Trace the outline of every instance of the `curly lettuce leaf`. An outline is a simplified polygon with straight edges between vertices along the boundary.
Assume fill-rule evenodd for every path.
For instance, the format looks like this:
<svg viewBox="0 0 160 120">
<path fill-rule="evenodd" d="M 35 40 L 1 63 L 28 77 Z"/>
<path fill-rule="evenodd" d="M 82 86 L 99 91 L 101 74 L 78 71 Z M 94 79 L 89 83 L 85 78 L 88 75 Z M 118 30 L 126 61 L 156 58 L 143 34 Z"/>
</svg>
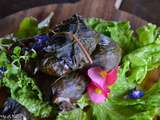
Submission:
<svg viewBox="0 0 160 120">
<path fill-rule="evenodd" d="M 153 86 L 147 91 L 145 91 L 145 95 L 142 98 L 135 100 L 123 97 L 125 96 L 125 94 L 121 96 L 114 97 L 110 99 L 110 104 L 114 110 L 121 114 L 121 116 L 124 116 L 126 120 L 151 120 L 159 113 L 158 109 L 160 108 L 160 105 L 158 101 L 160 100 L 160 96 L 159 98 L 160 92 L 160 81 Z M 129 88 L 126 92 L 126 95 L 129 91 Z M 129 84 L 131 83 L 127 83 L 127 85 Z"/>
<path fill-rule="evenodd" d="M 150 71 L 156 68 L 160 65 L 160 45 L 158 44 L 153 43 L 137 49 L 130 53 L 124 57 L 122 62 L 125 63 L 127 60 L 130 64 L 130 68 L 128 78 L 129 81 L 135 82 L 139 84 L 143 81 L 148 71 Z"/>
<path fill-rule="evenodd" d="M 3 76 L 1 80 L 1 84 L 9 89 L 11 94 L 11 97 L 25 107 L 30 112 L 35 116 L 42 117 L 47 117 L 51 115 L 53 115 L 53 117 L 56 113 L 56 110 L 47 102 L 43 101 L 42 94 L 40 90 L 33 79 L 29 77 L 22 71 L 20 63 L 20 60 L 28 58 L 28 57 L 32 57 L 32 55 L 30 56 L 29 53 L 22 56 L 20 54 L 21 50 L 20 47 L 15 47 L 14 51 L 13 49 L 13 54 L 10 58 L 10 60 L 7 56 L 7 54 L 3 51 L 0 52 L 0 66 L 2 66 L 6 68 L 6 70 L 3 74 Z"/>
<path fill-rule="evenodd" d="M 11 79 L 3 79 L 3 85 L 8 88 L 10 89 L 11 97 L 12 98 L 17 101 L 26 108 L 30 112 L 35 116 L 38 117 L 47 117 L 51 115 L 51 113 L 54 114 L 53 112 L 53 108 L 48 102 L 44 102 L 42 98 L 42 94 L 39 89 L 35 84 L 35 83 L 31 78 L 27 77 L 24 73 L 19 73 L 19 72 L 17 73 L 22 75 L 18 76 L 17 77 L 15 80 Z"/>
<path fill-rule="evenodd" d="M 158 38 L 160 34 L 159 35 L 160 29 L 160 28 L 159 28 L 155 25 L 150 23 L 137 29 L 137 37 L 138 35 L 137 45 L 140 47 L 153 43 L 158 43 L 159 39 L 160 38 Z"/>
<path fill-rule="evenodd" d="M 93 104 L 91 105 L 92 115 L 92 119 L 97 120 L 117 120 L 117 118 L 120 120 L 124 120 L 124 118 L 125 117 L 121 116 L 121 114 L 116 111 L 112 109 L 112 105 L 107 101 L 106 102 L 99 105 Z"/>
<path fill-rule="evenodd" d="M 6 52 L 0 52 L 0 65 L 1 67 L 7 65 L 9 62 L 9 60 L 8 60 Z"/>
<path fill-rule="evenodd" d="M 121 67 L 118 72 L 118 77 L 115 84 L 114 85 L 110 87 L 111 91 L 110 97 L 115 97 L 124 95 L 126 92 L 127 91 L 131 90 L 131 89 L 135 88 L 136 84 L 132 82 L 128 81 L 127 76 L 126 78 L 126 73 L 127 73 L 129 69 L 129 65 L 130 65 L 128 61 L 126 62 L 122 65 L 121 66 Z"/>
<path fill-rule="evenodd" d="M 74 109 L 74 110 L 67 112 L 58 113 L 60 114 L 57 116 L 57 120 L 89 120 L 87 116 L 87 113 L 83 111 L 81 110 L 83 109 Z"/>
</svg>

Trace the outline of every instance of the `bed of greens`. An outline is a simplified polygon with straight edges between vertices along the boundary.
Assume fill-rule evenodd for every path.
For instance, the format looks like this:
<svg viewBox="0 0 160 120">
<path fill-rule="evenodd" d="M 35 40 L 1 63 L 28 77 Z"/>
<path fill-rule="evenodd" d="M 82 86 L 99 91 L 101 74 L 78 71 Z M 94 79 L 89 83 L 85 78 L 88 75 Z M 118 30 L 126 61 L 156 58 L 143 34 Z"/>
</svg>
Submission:
<svg viewBox="0 0 160 120">
<path fill-rule="evenodd" d="M 156 82 L 148 88 L 143 87 L 150 81 L 145 79 L 149 72 L 157 69 L 160 65 L 160 28 L 150 23 L 137 29 L 136 31 L 133 31 L 129 22 L 117 21 L 108 21 L 96 18 L 90 18 L 84 19 L 76 15 L 71 18 L 52 30 L 50 28 L 50 24 L 53 14 L 52 12 L 46 19 L 39 23 L 34 17 L 25 17 L 20 24 L 19 29 L 14 33 L 7 35 L 0 39 L 0 87 L 5 87 L 10 94 L 6 100 L 3 106 L 0 106 L 0 115 L 17 114 L 21 113 L 27 120 L 34 119 L 34 117 L 45 118 L 50 117 L 56 120 L 138 120 L 151 120 L 160 115 L 160 82 L 157 77 Z M 75 43 L 71 44 L 70 39 L 72 38 Z M 72 36 L 69 32 L 75 33 Z M 58 39 L 63 41 L 58 43 Z M 102 42 L 98 40 L 102 38 Z M 68 51 L 72 51 L 70 55 Z M 46 84 L 45 88 L 42 84 Z"/>
</svg>

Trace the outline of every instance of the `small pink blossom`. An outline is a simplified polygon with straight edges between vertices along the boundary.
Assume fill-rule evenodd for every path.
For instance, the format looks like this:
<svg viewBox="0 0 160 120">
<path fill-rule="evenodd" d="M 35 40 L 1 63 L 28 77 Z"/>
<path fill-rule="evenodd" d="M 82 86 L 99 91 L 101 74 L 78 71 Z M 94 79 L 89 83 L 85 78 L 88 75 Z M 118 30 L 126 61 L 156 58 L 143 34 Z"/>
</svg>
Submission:
<svg viewBox="0 0 160 120">
<path fill-rule="evenodd" d="M 97 87 L 92 83 L 91 82 L 88 86 L 87 90 L 91 101 L 92 101 L 97 104 L 99 104 L 105 101 L 106 97 L 108 97 L 109 91 L 110 93 L 109 89 L 105 89 L 108 91 L 105 93 L 102 92 L 104 91 L 100 90 L 102 89 Z"/>
<path fill-rule="evenodd" d="M 118 66 L 116 69 L 112 69 L 112 70 L 108 72 L 99 67 L 93 67 L 88 70 L 88 76 L 90 77 L 91 81 L 88 86 L 87 90 L 89 97 L 91 101 L 98 104 L 104 102 L 110 92 L 109 88 L 108 88 L 109 86 L 114 84 L 117 78 Z"/>
<path fill-rule="evenodd" d="M 106 81 L 106 77 L 102 77 L 100 74 L 103 70 L 99 67 L 93 67 L 88 70 L 88 75 L 93 83 L 97 86 L 101 88 L 102 89 L 106 87 L 107 86 Z"/>
<path fill-rule="evenodd" d="M 109 86 L 114 84 L 117 79 L 117 77 L 118 69 L 116 68 L 115 70 L 115 68 L 111 70 L 108 74 L 106 78 L 106 84 Z"/>
</svg>

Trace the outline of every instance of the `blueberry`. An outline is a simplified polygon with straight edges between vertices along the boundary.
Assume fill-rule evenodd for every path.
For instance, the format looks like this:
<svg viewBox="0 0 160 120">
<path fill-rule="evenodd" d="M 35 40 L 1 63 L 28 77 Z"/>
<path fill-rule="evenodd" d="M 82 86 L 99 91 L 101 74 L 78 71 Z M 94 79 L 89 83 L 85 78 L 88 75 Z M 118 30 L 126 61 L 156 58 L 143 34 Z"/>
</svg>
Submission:
<svg viewBox="0 0 160 120">
<path fill-rule="evenodd" d="M 37 35 L 39 36 L 35 36 L 34 38 L 36 42 L 33 44 L 32 49 L 39 50 L 40 50 L 45 46 L 45 42 L 49 40 L 49 37 L 46 35 Z"/>
<path fill-rule="evenodd" d="M 139 90 L 133 90 L 129 93 L 128 97 L 132 99 L 138 99 L 144 96 L 144 92 Z"/>
<path fill-rule="evenodd" d="M 37 35 L 39 36 L 35 36 L 34 39 L 35 39 L 37 43 L 44 43 L 45 42 L 49 39 L 47 35 Z"/>
<path fill-rule="evenodd" d="M 40 50 L 42 47 L 42 45 L 36 44 L 35 43 L 32 47 L 32 49 L 36 50 Z"/>
<path fill-rule="evenodd" d="M 0 67 L 0 79 L 4 78 L 3 77 L 3 73 L 7 70 L 6 69 L 5 67 Z"/>
<path fill-rule="evenodd" d="M 6 68 L 4 67 L 0 67 L 0 72 L 5 72 L 6 70 Z"/>
</svg>

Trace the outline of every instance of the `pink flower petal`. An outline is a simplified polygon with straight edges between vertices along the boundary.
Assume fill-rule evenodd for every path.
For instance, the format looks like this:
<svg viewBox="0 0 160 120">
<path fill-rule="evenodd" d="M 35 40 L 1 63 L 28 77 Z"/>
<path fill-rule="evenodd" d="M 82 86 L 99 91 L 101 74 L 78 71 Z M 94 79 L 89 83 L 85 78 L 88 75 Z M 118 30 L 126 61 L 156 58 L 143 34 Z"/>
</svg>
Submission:
<svg viewBox="0 0 160 120">
<path fill-rule="evenodd" d="M 106 83 L 109 87 L 109 85 L 113 85 L 117 79 L 118 67 L 116 69 L 112 69 L 108 74 L 106 79 Z"/>
<path fill-rule="evenodd" d="M 101 89 L 96 87 L 93 83 L 90 83 L 88 86 L 87 90 L 89 97 L 91 101 L 97 104 L 103 103 L 108 95 L 109 93 L 109 91 L 107 88 L 106 91 L 108 90 L 108 92 L 106 92 L 107 94 L 104 93 Z M 100 92 L 98 93 L 96 92 L 97 88 Z"/>
<path fill-rule="evenodd" d="M 100 72 L 105 71 L 99 67 L 93 67 L 88 70 L 88 75 L 93 83 L 98 87 L 101 87 L 102 89 L 106 89 L 107 84 L 106 83 L 106 77 L 102 77 L 100 74 Z"/>
</svg>

